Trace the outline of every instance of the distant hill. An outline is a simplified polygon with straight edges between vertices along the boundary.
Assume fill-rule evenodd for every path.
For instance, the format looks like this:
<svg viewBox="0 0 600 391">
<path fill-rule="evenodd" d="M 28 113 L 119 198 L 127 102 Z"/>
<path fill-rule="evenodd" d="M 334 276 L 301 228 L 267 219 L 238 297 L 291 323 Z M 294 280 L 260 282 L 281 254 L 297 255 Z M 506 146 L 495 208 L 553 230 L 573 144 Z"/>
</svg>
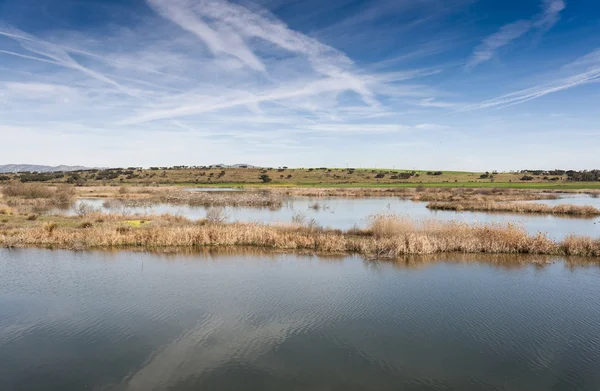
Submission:
<svg viewBox="0 0 600 391">
<path fill-rule="evenodd" d="M 249 164 L 235 164 L 231 165 L 219 164 L 215 164 L 217 165 L 212 165 L 209 167 L 226 168 L 259 168 L 261 167 L 251 165 Z"/>
<path fill-rule="evenodd" d="M 0 173 L 6 173 L 29 172 L 44 172 L 73 171 L 86 170 L 90 168 L 81 166 L 69 166 L 65 165 L 53 166 L 36 165 L 26 164 L 11 164 L 7 165 L 0 165 Z"/>
</svg>

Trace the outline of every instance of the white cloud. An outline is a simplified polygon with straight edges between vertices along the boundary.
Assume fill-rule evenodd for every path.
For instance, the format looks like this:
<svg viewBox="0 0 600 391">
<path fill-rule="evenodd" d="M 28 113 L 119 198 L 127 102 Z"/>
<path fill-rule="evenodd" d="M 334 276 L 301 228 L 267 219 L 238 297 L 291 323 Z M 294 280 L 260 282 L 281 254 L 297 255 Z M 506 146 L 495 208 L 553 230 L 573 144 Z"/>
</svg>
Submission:
<svg viewBox="0 0 600 391">
<path fill-rule="evenodd" d="M 421 101 L 414 103 L 417 105 L 422 107 L 441 108 L 451 108 L 456 106 L 456 103 L 450 102 L 440 101 L 430 97 L 431 98 L 427 98 L 420 100 Z"/>
<path fill-rule="evenodd" d="M 425 123 L 423 124 L 419 124 L 415 126 L 416 129 L 425 130 L 441 130 L 448 129 L 449 127 L 444 125 L 434 124 Z"/>
</svg>

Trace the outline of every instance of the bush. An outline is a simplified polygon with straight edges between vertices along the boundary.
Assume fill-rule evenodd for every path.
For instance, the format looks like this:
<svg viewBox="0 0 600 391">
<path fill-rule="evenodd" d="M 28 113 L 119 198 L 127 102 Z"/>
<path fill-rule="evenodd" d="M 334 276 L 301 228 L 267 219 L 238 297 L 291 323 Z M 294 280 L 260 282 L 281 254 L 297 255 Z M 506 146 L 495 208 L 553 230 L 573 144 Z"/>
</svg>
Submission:
<svg viewBox="0 0 600 391">
<path fill-rule="evenodd" d="M 272 181 L 272 179 L 266 174 L 262 174 L 264 175 L 260 175 L 259 178 L 260 179 L 264 182 L 262 183 L 268 183 Z"/>
<path fill-rule="evenodd" d="M 56 204 L 61 205 L 65 205 L 70 203 L 75 195 L 75 189 L 70 186 L 60 186 L 56 188 L 54 193 L 53 198 Z"/>
<path fill-rule="evenodd" d="M 530 181 L 534 179 L 534 177 L 525 175 L 524 176 L 520 178 L 520 180 L 525 181 Z"/>
<path fill-rule="evenodd" d="M 49 222 L 49 223 L 44 224 L 43 228 L 49 235 L 53 233 L 53 231 L 57 228 L 57 224 L 53 222 Z"/>
<path fill-rule="evenodd" d="M 224 208 L 222 207 L 210 207 L 212 208 L 208 208 L 206 217 L 207 221 L 211 222 L 212 223 L 223 223 L 227 221 L 228 217 L 226 212 Z"/>
<path fill-rule="evenodd" d="M 3 195 L 7 197 L 21 197 L 30 199 L 45 198 L 50 198 L 54 195 L 54 191 L 49 187 L 37 184 L 12 183 L 4 187 L 2 190 Z"/>
<path fill-rule="evenodd" d="M 85 217 L 93 213 L 97 212 L 97 209 L 95 208 L 91 205 L 84 202 L 81 202 L 75 209 L 75 213 L 80 217 Z"/>
</svg>

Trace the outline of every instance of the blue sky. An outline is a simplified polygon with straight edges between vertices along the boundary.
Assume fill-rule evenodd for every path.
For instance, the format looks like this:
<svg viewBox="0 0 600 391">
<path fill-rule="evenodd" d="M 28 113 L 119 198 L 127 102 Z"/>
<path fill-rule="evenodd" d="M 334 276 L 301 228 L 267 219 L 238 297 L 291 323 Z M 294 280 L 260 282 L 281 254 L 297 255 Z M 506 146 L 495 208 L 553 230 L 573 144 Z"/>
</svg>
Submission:
<svg viewBox="0 0 600 391">
<path fill-rule="evenodd" d="M 327 0 L 0 0 L 0 164 L 21 163 L 105 166 L 198 165 L 221 163 L 246 163 L 270 166 L 336 166 L 474 170 L 507 170 L 527 168 L 600 168 L 600 2 L 593 0 Z"/>
</svg>

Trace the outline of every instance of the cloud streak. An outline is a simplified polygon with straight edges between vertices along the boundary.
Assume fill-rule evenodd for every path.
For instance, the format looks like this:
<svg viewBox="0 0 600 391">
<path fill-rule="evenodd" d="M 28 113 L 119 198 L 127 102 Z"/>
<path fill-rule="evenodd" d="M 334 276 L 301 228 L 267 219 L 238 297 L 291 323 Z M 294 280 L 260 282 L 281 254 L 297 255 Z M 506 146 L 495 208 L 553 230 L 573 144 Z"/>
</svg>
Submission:
<svg viewBox="0 0 600 391">
<path fill-rule="evenodd" d="M 515 40 L 528 33 L 531 29 L 535 28 L 545 32 L 551 29 L 558 21 L 560 16 L 560 12 L 567 7 L 563 0 L 543 0 L 543 12 L 530 20 L 521 20 L 502 26 L 499 31 L 485 38 L 475 49 L 466 66 L 469 70 L 494 58 L 498 50 L 503 47 L 508 45 Z"/>
<path fill-rule="evenodd" d="M 52 59 L 55 64 L 81 72 L 88 76 L 105 83 L 114 86 L 122 92 L 133 96 L 131 91 L 115 81 L 82 65 L 73 59 L 67 50 L 59 46 L 36 38 L 36 37 L 14 28 L 4 29 L 0 29 L 0 35 L 16 40 L 22 47 L 30 52 Z M 48 62 L 50 60 L 41 59 L 30 56 L 25 57 L 28 58 Z"/>
<path fill-rule="evenodd" d="M 456 112 L 464 112 L 489 108 L 502 108 L 520 104 L 554 93 L 593 83 L 600 81 L 600 50 L 596 50 L 563 68 L 571 73 L 567 76 L 559 77 L 552 81 L 504 95 L 472 105 L 470 105 L 459 110 Z"/>
</svg>

